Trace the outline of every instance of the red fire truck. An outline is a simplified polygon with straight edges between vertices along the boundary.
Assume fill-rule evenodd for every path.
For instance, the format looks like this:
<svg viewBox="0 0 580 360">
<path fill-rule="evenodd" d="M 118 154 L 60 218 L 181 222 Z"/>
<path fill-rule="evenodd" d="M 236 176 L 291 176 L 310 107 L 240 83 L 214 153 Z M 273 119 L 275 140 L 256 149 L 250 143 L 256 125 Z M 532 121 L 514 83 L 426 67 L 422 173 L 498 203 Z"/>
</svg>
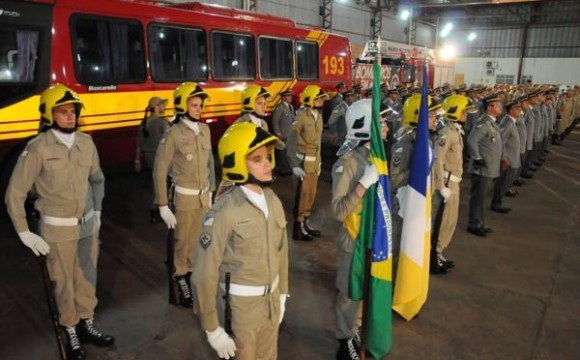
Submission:
<svg viewBox="0 0 580 360">
<path fill-rule="evenodd" d="M 265 87 L 275 96 L 269 99 L 268 106 L 270 112 L 279 100 L 278 93 L 291 87 L 297 96 L 307 84 L 316 84 L 331 92 L 339 81 L 351 82 L 349 39 L 313 28 L 298 27 L 289 19 L 220 6 L 197 3 L 170 5 L 148 0 L 37 0 L 25 1 L 3 0 L 0 4 L 0 160 L 3 165 L 2 180 L 7 181 L 16 153 L 28 139 L 36 134 L 39 124 L 39 94 L 54 83 L 65 84 L 79 93 L 85 106 L 81 121 L 81 130 L 91 134 L 98 148 L 103 165 L 133 160 L 136 132 L 149 98 L 155 96 L 171 99 L 173 91 L 182 81 L 194 81 L 202 84 L 212 98 L 206 105 L 203 121 L 210 125 L 214 145 L 232 120 L 238 117 L 241 107 L 241 90 L 253 82 Z"/>
<path fill-rule="evenodd" d="M 429 83 L 429 87 L 438 86 L 446 82 L 453 84 L 454 68 L 454 64 L 437 59 L 435 52 L 431 49 L 423 47 L 413 46 L 384 40 L 380 42 L 381 74 L 381 83 L 387 83 L 390 89 L 394 87 L 398 84 L 410 82 L 417 86 L 421 85 L 423 67 L 426 61 L 428 62 Z M 370 56 L 369 45 L 377 42 L 375 41 L 369 41 L 366 45 L 360 57 L 355 59 L 354 81 L 361 84 L 364 89 L 371 87 L 373 78 L 372 69 L 372 65 L 374 58 Z"/>
</svg>

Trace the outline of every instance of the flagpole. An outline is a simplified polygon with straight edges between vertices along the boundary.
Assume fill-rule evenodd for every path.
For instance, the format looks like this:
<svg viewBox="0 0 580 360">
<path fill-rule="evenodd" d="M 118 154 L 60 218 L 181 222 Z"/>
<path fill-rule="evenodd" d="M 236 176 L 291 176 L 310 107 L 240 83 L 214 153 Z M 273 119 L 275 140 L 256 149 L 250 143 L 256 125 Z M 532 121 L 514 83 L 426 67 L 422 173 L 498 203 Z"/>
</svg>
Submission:
<svg viewBox="0 0 580 360">
<path fill-rule="evenodd" d="M 367 340 L 367 334 L 366 327 L 368 320 L 369 308 L 369 304 L 371 297 L 370 277 L 372 257 L 372 248 L 366 247 L 365 252 L 364 269 L 363 292 L 362 315 L 360 335 L 360 347 L 359 356 L 361 360 L 366 360 Z M 376 63 L 381 64 L 380 59 L 380 50 L 378 50 L 372 66 Z M 373 93 L 378 90 L 374 83 L 378 80 L 373 77 Z M 380 49 L 380 36 L 377 40 L 377 49 Z M 375 191 L 375 186 L 371 186 L 367 191 Z M 371 120 L 375 122 L 375 119 Z"/>
<path fill-rule="evenodd" d="M 360 348 L 360 352 L 359 356 L 361 360 L 366 360 L 366 350 L 367 346 L 366 341 L 366 325 L 368 318 L 368 303 L 370 300 L 370 276 L 371 262 L 372 250 L 367 248 L 365 251 L 365 267 L 364 276 L 363 299 L 362 306 L 363 308 L 362 313 L 361 332 L 360 337 L 361 341 Z"/>
</svg>

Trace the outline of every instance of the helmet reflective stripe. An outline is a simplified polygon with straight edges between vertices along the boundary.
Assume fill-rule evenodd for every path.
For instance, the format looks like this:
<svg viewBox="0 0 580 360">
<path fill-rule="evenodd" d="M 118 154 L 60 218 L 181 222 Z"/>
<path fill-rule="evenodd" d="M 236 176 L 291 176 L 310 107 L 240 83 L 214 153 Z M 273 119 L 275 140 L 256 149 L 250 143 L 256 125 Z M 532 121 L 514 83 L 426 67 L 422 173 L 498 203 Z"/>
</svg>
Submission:
<svg viewBox="0 0 580 360">
<path fill-rule="evenodd" d="M 68 104 L 78 104 L 77 113 L 77 122 L 80 115 L 80 110 L 83 104 L 78 95 L 78 94 L 69 88 L 61 84 L 57 84 L 42 92 L 40 99 L 39 110 L 41 117 L 47 121 L 50 126 L 54 120 L 52 114 L 53 109 L 56 107 Z"/>
<path fill-rule="evenodd" d="M 372 99 L 363 99 L 353 103 L 348 109 L 345 116 L 347 130 L 346 139 L 366 140 L 370 139 L 371 135 L 372 107 Z"/>
<path fill-rule="evenodd" d="M 264 88 L 260 86 L 256 85 L 250 85 L 244 89 L 242 93 L 241 99 L 242 103 L 242 112 L 250 113 L 255 111 L 255 103 L 258 98 L 262 97 L 266 98 L 266 99 L 272 95 Z"/>
<path fill-rule="evenodd" d="M 192 97 L 199 97 L 203 100 L 208 99 L 209 95 L 196 83 L 192 82 L 185 82 L 176 88 L 173 94 L 174 104 L 174 110 L 176 114 L 185 114 L 187 111 L 187 100 Z"/>
<path fill-rule="evenodd" d="M 236 183 L 246 183 L 249 177 L 246 165 L 246 156 L 250 153 L 264 145 L 275 145 L 280 149 L 284 148 L 284 144 L 278 138 L 252 123 L 246 122 L 242 122 L 234 124 L 228 128 L 220 140 L 218 146 L 218 154 L 222 168 L 222 176 L 224 180 Z M 270 163 L 273 170 L 275 165 L 274 148 L 270 149 Z"/>
</svg>

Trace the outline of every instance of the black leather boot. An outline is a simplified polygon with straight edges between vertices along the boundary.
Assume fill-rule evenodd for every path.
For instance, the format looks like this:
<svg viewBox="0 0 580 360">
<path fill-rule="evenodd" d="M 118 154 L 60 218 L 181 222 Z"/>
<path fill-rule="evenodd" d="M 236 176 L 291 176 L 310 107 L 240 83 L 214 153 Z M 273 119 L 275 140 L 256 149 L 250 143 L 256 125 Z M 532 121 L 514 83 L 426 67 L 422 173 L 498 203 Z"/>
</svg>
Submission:
<svg viewBox="0 0 580 360">
<path fill-rule="evenodd" d="M 309 233 L 306 229 L 305 224 L 305 222 L 303 222 L 295 221 L 293 227 L 293 238 L 294 240 L 305 241 L 312 241 L 315 237 Z"/>
<path fill-rule="evenodd" d="M 314 237 L 319 237 L 321 236 L 321 232 L 318 230 L 311 228 L 308 221 L 310 219 L 306 218 L 308 219 L 305 219 L 304 224 L 306 231 Z"/>
<path fill-rule="evenodd" d="M 77 327 L 80 339 L 84 342 L 88 342 L 99 347 L 106 347 L 111 346 L 114 342 L 114 337 L 103 333 L 97 329 L 94 325 L 93 319 L 81 319 Z"/>
<path fill-rule="evenodd" d="M 80 340 L 75 327 L 63 327 L 63 331 L 65 335 L 66 341 L 67 358 L 77 360 L 84 359 L 85 352 L 81 345 Z"/>
<path fill-rule="evenodd" d="M 338 340 L 339 342 L 339 348 L 336 355 L 337 360 L 360 360 L 359 354 L 360 350 L 353 338 L 348 339 L 342 339 Z"/>
<path fill-rule="evenodd" d="M 193 308 L 193 300 L 190 283 L 189 282 L 189 277 L 191 273 L 187 273 L 189 274 L 179 276 L 175 276 L 175 280 L 177 284 L 179 298 L 181 306 L 188 308 Z"/>
</svg>

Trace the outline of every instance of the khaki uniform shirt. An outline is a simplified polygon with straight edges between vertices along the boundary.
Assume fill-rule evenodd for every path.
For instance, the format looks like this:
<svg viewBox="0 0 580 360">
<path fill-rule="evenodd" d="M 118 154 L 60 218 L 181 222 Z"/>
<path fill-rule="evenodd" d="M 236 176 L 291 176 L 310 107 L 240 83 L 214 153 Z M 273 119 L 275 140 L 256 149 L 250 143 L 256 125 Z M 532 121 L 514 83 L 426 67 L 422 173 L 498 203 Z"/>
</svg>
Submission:
<svg viewBox="0 0 580 360">
<path fill-rule="evenodd" d="M 318 111 L 310 108 L 305 107 L 299 110 L 296 116 L 292 131 L 290 131 L 287 146 L 287 155 L 291 168 L 298 167 L 302 167 L 306 173 L 319 173 L 321 162 L 321 142 L 323 126 L 322 117 Z M 298 158 L 296 154 L 314 157 L 316 161 L 304 161 Z"/>
<path fill-rule="evenodd" d="M 220 197 L 205 216 L 200 243 L 194 264 L 193 279 L 199 302 L 202 325 L 205 330 L 214 330 L 219 324 L 216 309 L 216 296 L 218 292 L 218 283 L 223 283 L 227 272 L 231 273 L 231 283 L 239 285 L 260 286 L 271 285 L 279 277 L 278 289 L 269 296 L 231 296 L 232 322 L 236 327 L 245 330 L 253 330 L 268 323 L 279 322 L 279 294 L 288 294 L 288 244 L 284 211 L 281 202 L 270 188 L 263 188 L 268 208 L 268 218 L 266 219 L 263 212 L 247 198 L 237 184 L 231 191 Z"/>
<path fill-rule="evenodd" d="M 339 245 L 342 251 L 353 253 L 354 245 L 360 224 L 360 212 L 362 208 L 363 199 L 358 196 L 355 190 L 368 162 L 369 150 L 363 146 L 360 146 L 345 154 L 337 160 L 332 169 L 332 196 L 331 205 L 332 213 L 336 219 L 343 223 L 338 240 Z"/>
<path fill-rule="evenodd" d="M 252 121 L 252 117 L 250 113 L 244 113 L 237 119 L 233 122 L 233 124 L 242 122 L 246 122 L 255 123 Z M 263 130 L 268 131 L 269 131 L 268 125 L 266 121 L 262 119 L 258 118 L 255 118 L 260 120 L 260 126 Z"/>
<path fill-rule="evenodd" d="M 439 131 L 439 135 L 435 143 L 435 160 L 432 172 L 433 176 L 434 190 L 439 190 L 446 186 L 447 177 L 445 171 L 461 179 L 463 171 L 463 131 L 460 125 L 454 122 L 447 122 L 444 127 Z"/>
<path fill-rule="evenodd" d="M 90 136 L 76 131 L 74 143 L 70 149 L 64 144 L 50 130 L 40 134 L 29 143 L 18 159 L 6 193 L 6 202 L 8 211 L 17 233 L 28 230 L 24 205 L 27 194 L 33 187 L 37 196 L 34 207 L 43 215 L 66 218 L 79 218 L 85 213 L 87 196 L 90 186 L 93 193 L 94 209 L 101 210 L 105 179 L 100 167 L 97 150 Z M 57 242 L 77 240 L 79 235 L 79 226 L 52 226 L 41 223 L 41 232 L 47 242 Z"/>
<path fill-rule="evenodd" d="M 153 176 L 155 192 L 155 203 L 161 206 L 168 204 L 167 189 L 167 174 L 171 176 L 176 185 L 189 189 L 203 190 L 207 192 L 215 190 L 214 158 L 211 148 L 211 139 L 209 127 L 203 123 L 197 123 L 200 131 L 197 135 L 184 122 L 181 121 L 169 129 L 161 141 L 157 150 L 153 172 Z M 209 204 L 207 195 L 182 195 L 176 191 L 175 204 L 180 210 L 197 209 Z"/>
</svg>

